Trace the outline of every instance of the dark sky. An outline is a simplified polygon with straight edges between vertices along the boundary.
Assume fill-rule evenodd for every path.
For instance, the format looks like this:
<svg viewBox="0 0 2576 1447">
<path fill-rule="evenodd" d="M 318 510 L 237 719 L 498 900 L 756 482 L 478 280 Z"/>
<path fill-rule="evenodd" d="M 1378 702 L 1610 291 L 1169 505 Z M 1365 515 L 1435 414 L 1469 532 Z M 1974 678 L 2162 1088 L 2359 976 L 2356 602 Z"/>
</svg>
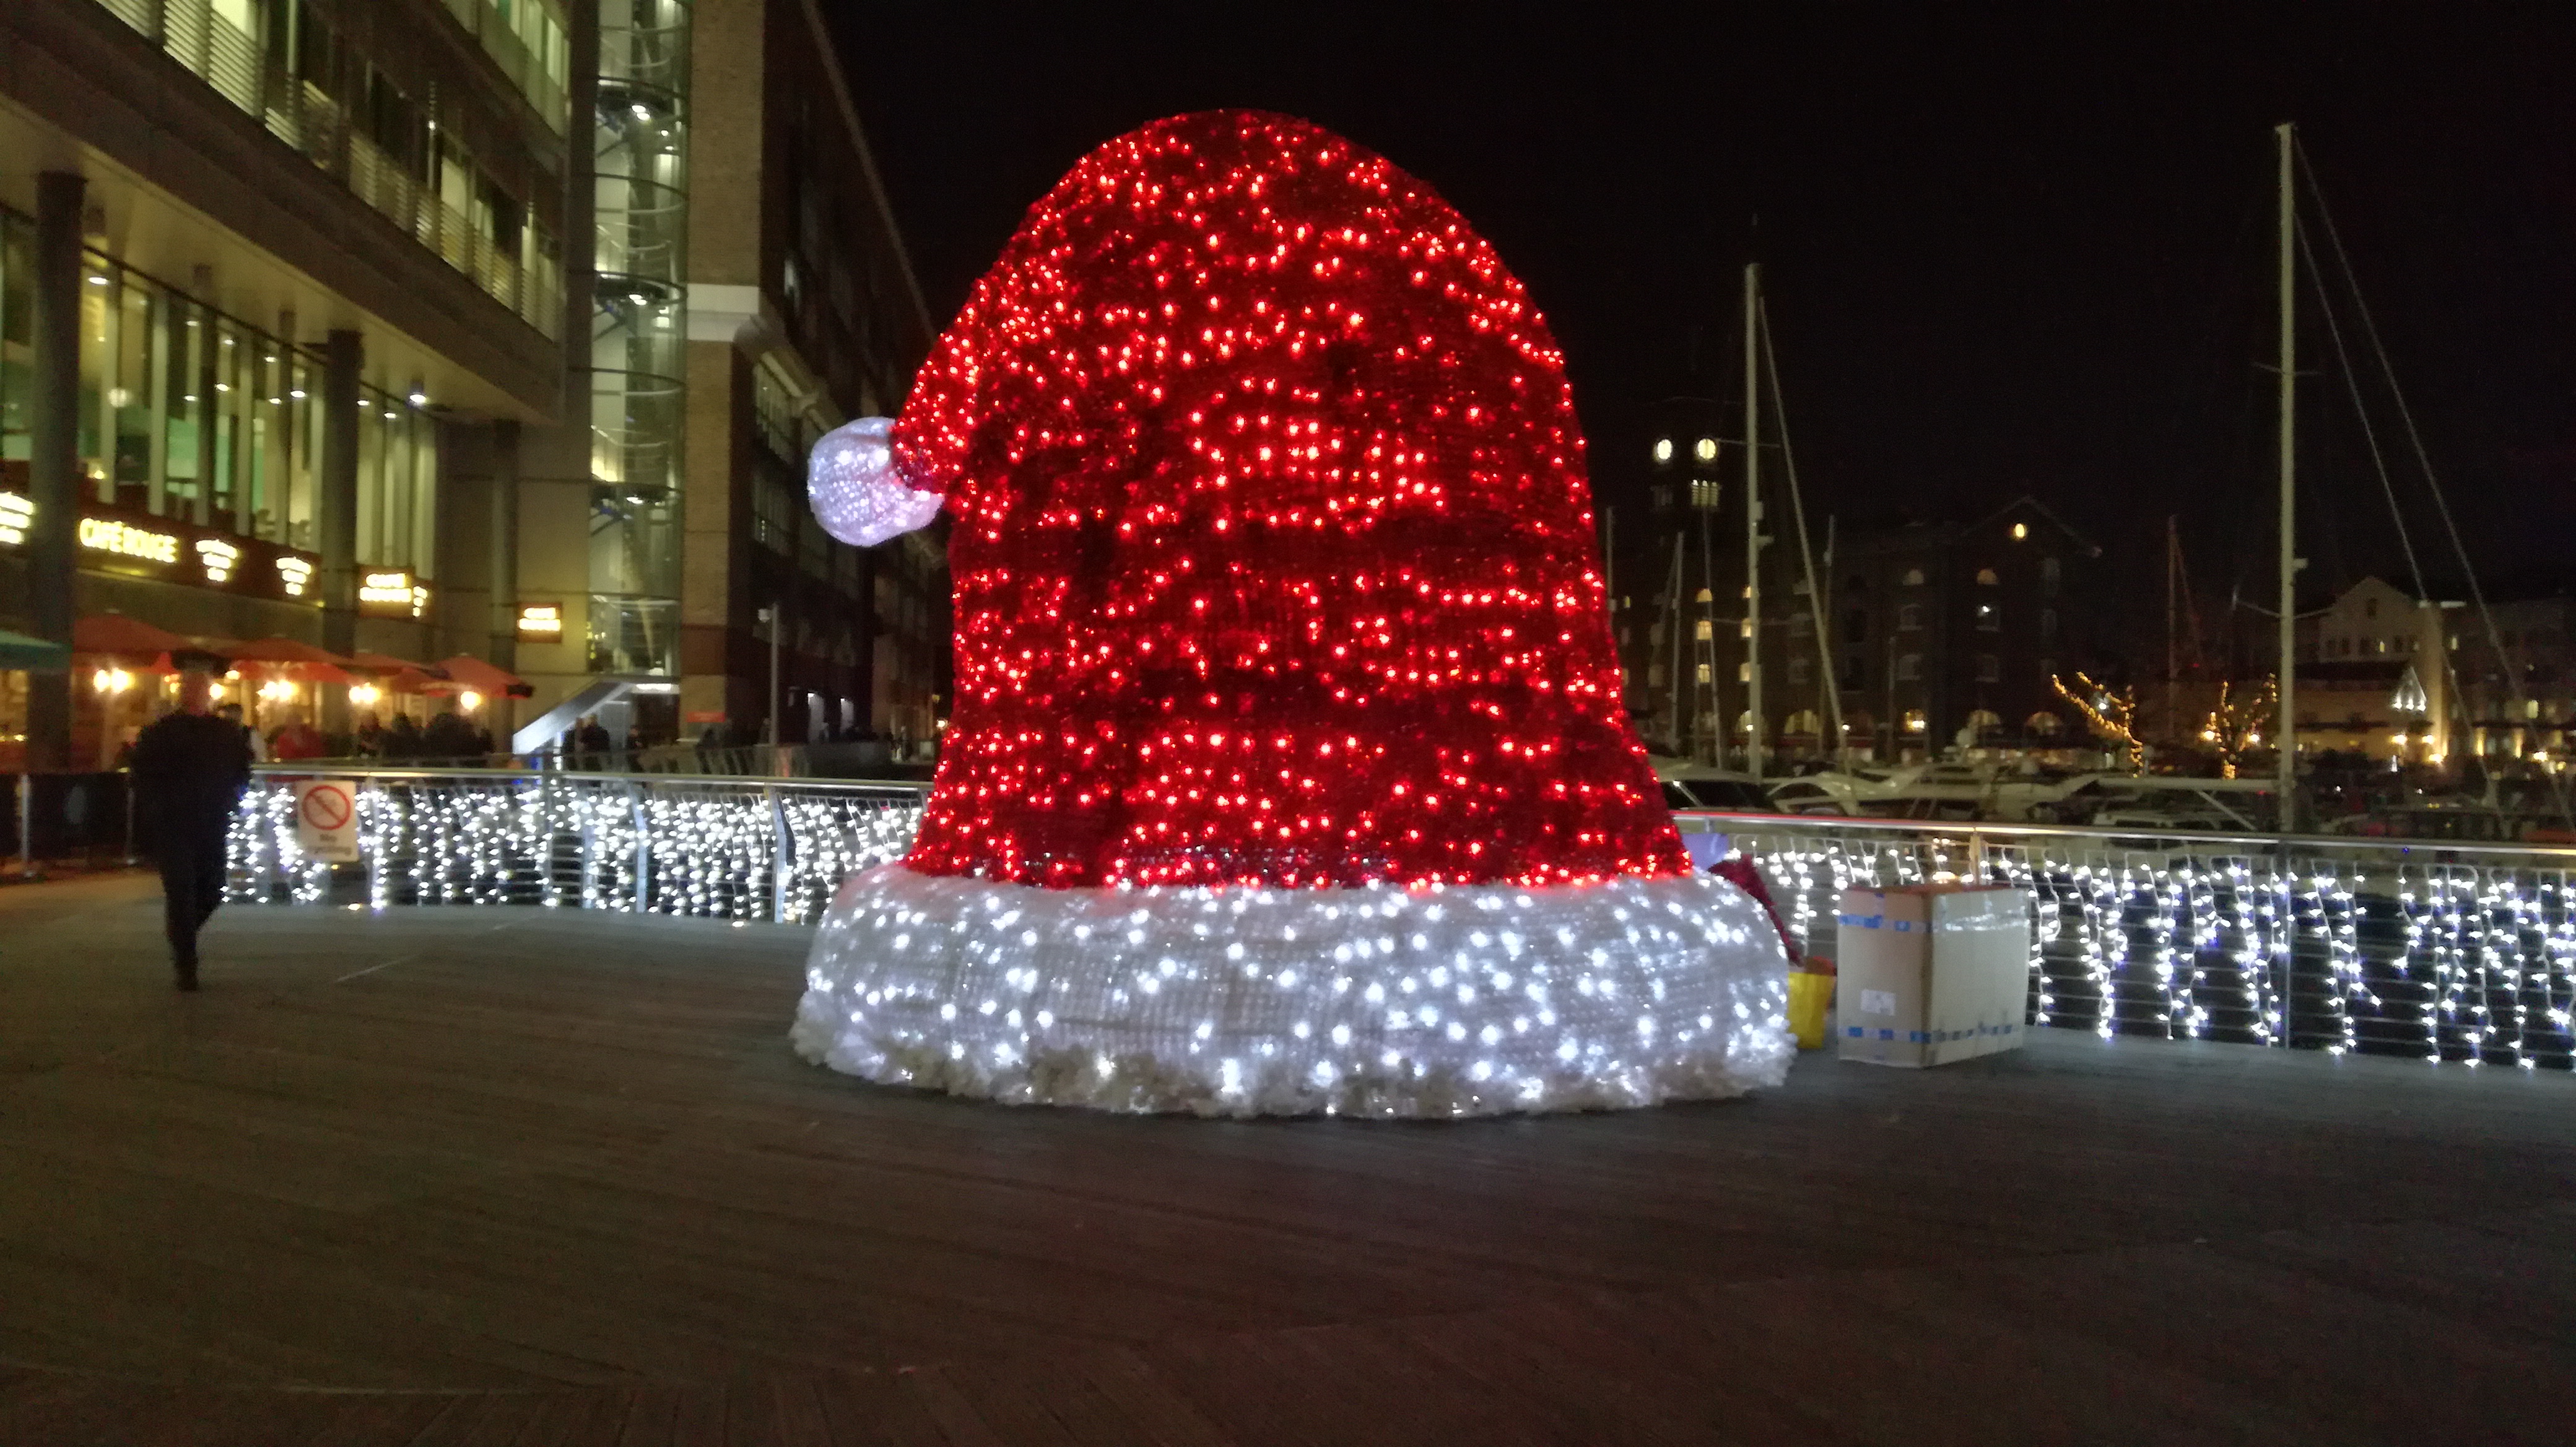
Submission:
<svg viewBox="0 0 2576 1447">
<path fill-rule="evenodd" d="M 1566 347 L 1601 497 L 1627 513 L 1645 478 L 1651 409 L 1661 397 L 1726 388 L 1741 263 L 1761 259 L 1809 509 L 1850 519 L 1975 515 L 2030 491 L 2107 544 L 2106 564 L 2145 587 L 2160 574 L 2162 516 L 2176 512 L 2203 588 L 2269 590 L 2273 330 L 2272 123 L 2295 119 L 2482 575 L 2576 571 L 2576 4 L 2104 5 L 2071 0 L 2014 12 L 1784 0 L 1713 6 L 1318 4 L 1006 7 L 911 0 L 839 15 L 858 102 L 935 318 L 944 323 L 1034 200 L 1089 147 L 1157 116 L 1224 105 L 1286 110 L 1340 131 L 1432 184 L 1484 232 L 1532 292 Z M 2303 302 L 2309 396 L 2305 548 L 2329 581 L 2398 567 L 2389 518 L 2313 302 Z M 2421 480 L 2410 468 L 2398 483 L 2430 571 L 2453 578 Z"/>
</svg>

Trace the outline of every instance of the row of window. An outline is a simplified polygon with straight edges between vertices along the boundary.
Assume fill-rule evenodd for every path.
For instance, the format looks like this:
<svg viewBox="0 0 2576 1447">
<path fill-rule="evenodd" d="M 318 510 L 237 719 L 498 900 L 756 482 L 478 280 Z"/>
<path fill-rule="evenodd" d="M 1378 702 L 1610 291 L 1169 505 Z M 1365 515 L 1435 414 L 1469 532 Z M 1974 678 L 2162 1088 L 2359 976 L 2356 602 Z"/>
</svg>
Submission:
<svg viewBox="0 0 2576 1447">
<path fill-rule="evenodd" d="M 2055 593 L 2063 579 L 2060 559 L 2051 556 L 2042 558 L 2040 564 L 2040 583 L 2044 593 Z M 1911 588 L 1928 586 L 1927 572 L 1921 567 L 1910 567 L 1899 575 L 1898 586 Z M 2000 576 L 1997 568 L 1979 567 L 1974 576 L 1975 585 L 1986 587 L 2000 586 Z M 1866 588 L 1866 578 L 1854 574 L 1845 584 L 1847 590 L 1856 591 Z"/>
<path fill-rule="evenodd" d="M 2337 658 L 2399 654 L 2413 654 L 2421 651 L 2421 638 L 2413 636 L 2401 635 L 2394 638 L 2380 637 L 2363 638 L 2331 637 L 2324 640 L 2325 658 Z"/>
<path fill-rule="evenodd" d="M 2003 678 L 2003 665 L 1999 654 L 1978 654 L 1972 659 L 1973 681 L 1981 683 L 2000 683 Z M 1894 660 L 1894 679 L 1898 682 L 1918 682 L 1922 679 L 1923 655 L 1905 653 Z M 1840 688 L 1857 689 L 1867 687 L 1867 669 L 1862 659 L 1848 658 L 1842 661 Z M 1813 678 L 1811 658 L 1793 655 L 1787 662 L 1787 682 L 1793 686 L 1806 686 Z M 1661 687 L 1665 681 L 1665 668 L 1660 662 L 1649 662 L 1646 680 L 1651 687 Z M 1695 668 L 1695 682 L 1702 687 L 1711 684 L 1715 675 L 1711 664 L 1698 664 Z M 1736 682 L 1747 685 L 1752 675 L 1748 660 L 1737 664 Z M 2053 660 L 2042 660 L 2037 671 L 2042 678 L 2054 672 Z"/>
<path fill-rule="evenodd" d="M 318 468 L 324 433 L 322 359 L 94 252 L 83 265 L 76 416 L 77 451 L 91 502 L 127 513 L 166 518 L 306 551 L 317 550 Z M 356 402 L 358 563 L 428 577 L 436 566 L 437 425 L 408 398 L 362 385 Z M 32 427 L 32 223 L 16 213 L 0 212 L 0 466 L 9 492 L 25 493 Z"/>
<path fill-rule="evenodd" d="M 344 40 L 333 8 L 307 0 L 100 0 L 103 5 L 379 212 L 549 337 L 560 329 L 561 253 L 555 237 L 530 219 L 526 204 L 492 179 L 437 122 L 435 98 L 409 96 Z M 539 0 L 512 0 L 518 8 L 493 33 L 512 34 L 524 23 L 551 32 L 558 70 L 562 66 L 561 24 Z M 470 29 L 495 0 L 447 0 Z M 558 86 L 548 122 L 560 131 L 565 123 Z"/>
</svg>

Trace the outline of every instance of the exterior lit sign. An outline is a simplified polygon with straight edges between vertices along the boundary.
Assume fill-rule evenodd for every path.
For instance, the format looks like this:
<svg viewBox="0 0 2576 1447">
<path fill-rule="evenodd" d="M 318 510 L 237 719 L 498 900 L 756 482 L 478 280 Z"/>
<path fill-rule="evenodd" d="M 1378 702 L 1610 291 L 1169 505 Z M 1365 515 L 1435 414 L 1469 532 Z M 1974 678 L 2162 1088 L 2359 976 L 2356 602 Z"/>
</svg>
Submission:
<svg viewBox="0 0 2576 1447">
<path fill-rule="evenodd" d="M 222 539 L 208 538 L 196 541 L 195 549 L 209 583 L 220 584 L 228 581 L 240 557 L 240 549 Z"/>
<path fill-rule="evenodd" d="M 362 612 L 372 612 L 380 616 L 420 617 L 425 611 L 429 594 L 428 588 L 418 583 L 407 570 L 373 570 L 361 574 L 358 600 Z"/>
<path fill-rule="evenodd" d="M 78 516 L 72 534 L 84 569 L 185 582 L 227 591 L 310 600 L 317 570 L 317 560 L 268 540 L 241 535 L 224 526 L 204 527 L 185 519 L 103 510 Z M 33 534 L 38 511 L 32 499 L 20 492 L 0 491 L 0 548 L 24 548 Z M 403 616 L 419 616 L 428 594 L 404 575 Z"/>
<path fill-rule="evenodd" d="M 563 609 L 560 603 L 522 604 L 518 613 L 517 630 L 521 637 L 534 641 L 550 641 L 560 639 L 564 629 Z"/>
<path fill-rule="evenodd" d="M 138 560 L 166 564 L 175 563 L 179 557 L 180 541 L 178 535 L 144 529 L 110 518 L 83 517 L 78 523 L 77 540 L 83 548 Z"/>
</svg>

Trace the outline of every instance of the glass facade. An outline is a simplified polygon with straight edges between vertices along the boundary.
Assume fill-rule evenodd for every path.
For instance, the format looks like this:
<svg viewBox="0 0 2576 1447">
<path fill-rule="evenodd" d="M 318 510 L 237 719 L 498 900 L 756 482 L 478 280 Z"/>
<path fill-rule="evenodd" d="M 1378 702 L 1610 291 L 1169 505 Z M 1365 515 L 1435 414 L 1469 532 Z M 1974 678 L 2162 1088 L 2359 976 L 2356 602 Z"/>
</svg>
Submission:
<svg viewBox="0 0 2576 1447">
<path fill-rule="evenodd" d="M 94 252 L 83 255 L 76 443 L 86 486 L 83 517 L 124 521 L 147 533 L 157 518 L 195 537 L 199 556 L 225 537 L 257 540 L 280 552 L 308 554 L 316 549 L 323 410 L 322 359 Z M 435 569 L 438 424 L 406 400 L 363 386 L 358 401 L 357 563 L 430 577 Z M 0 491 L 24 498 L 30 452 L 32 222 L 17 213 L 0 211 Z M 294 578 L 285 595 L 305 598 L 311 568 L 288 565 L 263 585 Z M 232 584 L 209 564 L 203 582 Z M 84 547 L 84 567 L 101 559 Z"/>
<path fill-rule="evenodd" d="M 690 11 L 684 0 L 601 0 L 600 67 L 593 127 L 595 270 L 589 363 L 593 487 L 590 520 L 590 667 L 610 673 L 676 674 L 678 668 L 680 482 L 685 403 L 686 100 Z"/>
<path fill-rule="evenodd" d="M 561 243 L 528 203 L 489 176 L 459 142 L 456 126 L 440 124 L 442 96 L 407 93 L 348 40 L 336 6 L 314 0 L 96 0 L 425 246 L 549 338 L 561 329 Z M 446 0 L 454 13 L 558 134 L 568 125 L 563 74 L 568 57 L 561 17 L 551 0 Z"/>
</svg>

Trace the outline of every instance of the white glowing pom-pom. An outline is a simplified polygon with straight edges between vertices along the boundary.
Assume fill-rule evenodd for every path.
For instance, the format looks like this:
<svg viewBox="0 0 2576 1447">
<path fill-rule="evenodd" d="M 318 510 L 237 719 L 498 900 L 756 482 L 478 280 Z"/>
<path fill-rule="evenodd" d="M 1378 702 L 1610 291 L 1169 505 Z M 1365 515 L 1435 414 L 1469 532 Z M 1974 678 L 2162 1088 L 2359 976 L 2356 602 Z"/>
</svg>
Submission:
<svg viewBox="0 0 2576 1447">
<path fill-rule="evenodd" d="M 1786 1026 L 1787 956 L 1761 908 L 1736 886 L 1710 876 L 1632 879 L 1569 887 L 1457 886 L 1430 889 L 1118 888 L 1048 889 L 918 873 L 896 862 L 849 875 L 818 933 L 791 1041 L 806 1058 L 864 1078 L 1005 1101 L 1234 1116 L 1314 1113 L 1417 1118 L 1623 1107 L 1732 1095 L 1782 1082 L 1795 1048 Z"/>
<path fill-rule="evenodd" d="M 816 516 L 831 536 L 853 546 L 872 546 L 929 524 L 943 505 L 940 496 L 907 486 L 896 471 L 889 439 L 893 421 L 872 416 L 848 423 L 823 436 L 815 445 L 809 461 L 809 501 Z"/>
</svg>

